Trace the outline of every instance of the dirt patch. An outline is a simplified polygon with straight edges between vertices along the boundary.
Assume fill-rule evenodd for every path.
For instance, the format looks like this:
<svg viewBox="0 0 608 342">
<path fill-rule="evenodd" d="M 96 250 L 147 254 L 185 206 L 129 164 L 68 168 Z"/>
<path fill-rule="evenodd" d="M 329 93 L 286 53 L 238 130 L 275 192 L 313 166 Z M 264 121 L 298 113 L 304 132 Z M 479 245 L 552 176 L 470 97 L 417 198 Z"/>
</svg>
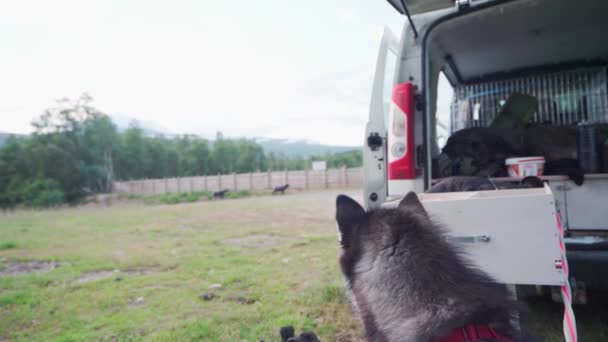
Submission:
<svg viewBox="0 0 608 342">
<path fill-rule="evenodd" d="M 95 281 L 103 280 L 112 278 L 116 281 L 121 281 L 126 276 L 138 276 L 150 274 L 156 272 L 156 269 L 134 269 L 130 270 L 126 270 L 122 271 L 118 270 L 109 271 L 111 270 L 97 271 L 89 272 L 84 274 L 75 281 L 76 284 L 83 284 Z"/>
<path fill-rule="evenodd" d="M 228 296 L 224 298 L 223 301 L 228 302 L 235 302 L 241 304 L 253 304 L 258 300 L 251 298 L 249 298 L 241 296 Z"/>
<path fill-rule="evenodd" d="M 94 272 L 89 272 L 84 274 L 75 281 L 75 283 L 80 284 L 89 283 L 87 282 L 102 280 L 110 278 L 118 275 L 118 272 L 110 271 L 96 271 Z"/>
<path fill-rule="evenodd" d="M 268 248 L 273 247 L 279 245 L 287 240 L 286 238 L 278 236 L 273 235 L 261 234 L 256 234 L 243 237 L 233 238 L 226 239 L 222 241 L 223 244 L 235 246 L 240 246 L 252 248 Z"/>
<path fill-rule="evenodd" d="M 25 262 L 10 262 L 6 264 L 4 268 L 0 270 L 0 276 L 4 276 L 21 275 L 32 273 L 41 273 L 49 271 L 54 269 L 58 267 L 59 263 L 54 262 L 38 261 L 29 261 Z"/>
<path fill-rule="evenodd" d="M 130 307 L 136 307 L 143 306 L 145 303 L 144 297 L 137 297 L 137 298 L 130 300 L 128 304 L 129 304 Z"/>
</svg>

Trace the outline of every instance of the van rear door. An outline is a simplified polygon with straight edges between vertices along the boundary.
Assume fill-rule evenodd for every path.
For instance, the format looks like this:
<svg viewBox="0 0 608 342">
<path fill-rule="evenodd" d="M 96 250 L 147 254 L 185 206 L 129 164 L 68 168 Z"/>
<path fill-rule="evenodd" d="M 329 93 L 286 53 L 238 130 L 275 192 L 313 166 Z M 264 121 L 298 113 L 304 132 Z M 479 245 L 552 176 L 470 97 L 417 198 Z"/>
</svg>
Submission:
<svg viewBox="0 0 608 342">
<path fill-rule="evenodd" d="M 410 15 L 432 11 L 446 8 L 454 6 L 454 0 L 387 0 L 399 13 L 404 14 L 406 13 L 405 5 Z"/>
<path fill-rule="evenodd" d="M 387 136 L 386 121 L 387 121 L 392 89 L 394 84 L 398 51 L 398 41 L 396 37 L 389 29 L 385 27 L 380 46 L 373 84 L 370 106 L 369 118 L 366 126 L 365 139 L 363 149 L 364 198 L 367 209 L 378 207 L 385 201 L 388 193 L 387 182 L 387 149 L 386 144 Z"/>
<path fill-rule="evenodd" d="M 422 13 L 453 7 L 455 2 L 457 3 L 459 7 L 468 7 L 475 6 L 494 1 L 497 0 L 424 0 L 388 0 L 392 7 L 400 13 L 412 15 Z"/>
</svg>

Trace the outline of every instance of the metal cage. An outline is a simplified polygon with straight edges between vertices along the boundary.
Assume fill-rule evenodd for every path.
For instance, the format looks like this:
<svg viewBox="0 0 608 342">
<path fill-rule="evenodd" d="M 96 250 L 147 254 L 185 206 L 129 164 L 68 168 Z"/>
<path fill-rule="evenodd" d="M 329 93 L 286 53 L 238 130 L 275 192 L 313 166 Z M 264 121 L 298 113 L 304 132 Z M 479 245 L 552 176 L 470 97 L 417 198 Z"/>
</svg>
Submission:
<svg viewBox="0 0 608 342">
<path fill-rule="evenodd" d="M 499 112 L 502 106 L 510 95 L 515 92 L 531 95 L 537 97 L 538 105 L 534 118 L 535 123 L 548 123 L 556 125 L 573 125 L 581 122 L 608 123 L 608 66 L 597 67 L 542 74 L 491 82 L 460 86 L 454 88 L 454 95 L 451 105 L 451 117 L 450 132 L 452 133 L 461 129 L 472 127 L 488 127 Z"/>
</svg>

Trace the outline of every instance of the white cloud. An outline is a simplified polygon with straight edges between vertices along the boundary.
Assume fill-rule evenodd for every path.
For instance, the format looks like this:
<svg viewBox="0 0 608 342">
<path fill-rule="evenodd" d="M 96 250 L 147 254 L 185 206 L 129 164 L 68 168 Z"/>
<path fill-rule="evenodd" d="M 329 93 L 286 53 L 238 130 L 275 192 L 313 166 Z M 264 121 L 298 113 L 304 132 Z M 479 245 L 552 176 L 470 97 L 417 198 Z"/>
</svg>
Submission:
<svg viewBox="0 0 608 342">
<path fill-rule="evenodd" d="M 359 18 L 358 11 L 354 8 L 347 8 L 340 12 L 338 18 L 338 19 L 341 24 L 352 24 L 357 22 Z"/>
<path fill-rule="evenodd" d="M 361 143 L 368 110 L 372 73 L 379 40 L 374 30 L 385 21 L 386 4 L 374 2 L 354 8 L 319 0 L 297 6 L 278 3 L 267 7 L 244 0 L 233 3 L 180 0 L 171 5 L 147 1 L 86 1 L 72 0 L 40 1 L 25 0 L 0 3 L 0 131 L 27 132 L 30 121 L 58 98 L 66 96 L 76 97 L 85 90 L 95 98 L 94 105 L 108 113 L 115 113 L 159 126 L 175 133 L 198 133 L 212 138 L 219 129 L 229 136 L 265 136 L 281 138 L 303 138 L 328 143 L 351 145 Z M 366 16 L 359 15 L 366 5 Z"/>
</svg>

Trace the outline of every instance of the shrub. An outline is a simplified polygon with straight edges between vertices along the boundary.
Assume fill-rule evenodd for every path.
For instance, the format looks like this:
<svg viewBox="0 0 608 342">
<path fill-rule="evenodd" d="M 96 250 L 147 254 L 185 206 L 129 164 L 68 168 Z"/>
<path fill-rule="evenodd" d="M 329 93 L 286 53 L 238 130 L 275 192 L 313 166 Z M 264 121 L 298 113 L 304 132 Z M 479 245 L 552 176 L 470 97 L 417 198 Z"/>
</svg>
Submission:
<svg viewBox="0 0 608 342">
<path fill-rule="evenodd" d="M 65 201 L 65 195 L 58 182 L 52 179 L 44 178 L 37 178 L 25 181 L 21 193 L 21 197 L 25 205 L 30 207 L 39 208 L 57 206 Z"/>
<path fill-rule="evenodd" d="M 190 202 L 196 202 L 200 199 L 201 195 L 200 193 L 187 193 L 185 197 L 185 201 Z"/>
<path fill-rule="evenodd" d="M 205 192 L 194 192 L 190 193 L 178 193 L 172 194 L 174 193 L 167 194 L 153 195 L 147 196 L 143 198 L 146 202 L 156 204 L 174 204 L 186 202 L 196 202 L 203 196 L 210 196 Z"/>
<path fill-rule="evenodd" d="M 153 204 L 174 204 L 188 202 L 197 202 L 203 197 L 209 200 L 213 199 L 213 193 L 208 191 L 203 191 L 201 192 L 179 193 L 160 194 L 154 195 L 144 196 L 138 197 L 143 199 L 145 202 Z M 232 199 L 238 198 L 247 197 L 251 196 L 251 192 L 247 190 L 242 190 L 238 191 L 230 191 L 226 193 L 225 198 Z M 132 198 L 136 198 L 135 196 Z"/>
<path fill-rule="evenodd" d="M 12 241 L 7 241 L 5 242 L 0 242 L 0 250 L 4 250 L 16 248 L 16 243 Z"/>
<path fill-rule="evenodd" d="M 248 197 L 251 195 L 250 191 L 246 190 L 241 190 L 237 191 L 231 191 L 226 194 L 226 198 L 233 199 L 239 198 Z"/>
</svg>

